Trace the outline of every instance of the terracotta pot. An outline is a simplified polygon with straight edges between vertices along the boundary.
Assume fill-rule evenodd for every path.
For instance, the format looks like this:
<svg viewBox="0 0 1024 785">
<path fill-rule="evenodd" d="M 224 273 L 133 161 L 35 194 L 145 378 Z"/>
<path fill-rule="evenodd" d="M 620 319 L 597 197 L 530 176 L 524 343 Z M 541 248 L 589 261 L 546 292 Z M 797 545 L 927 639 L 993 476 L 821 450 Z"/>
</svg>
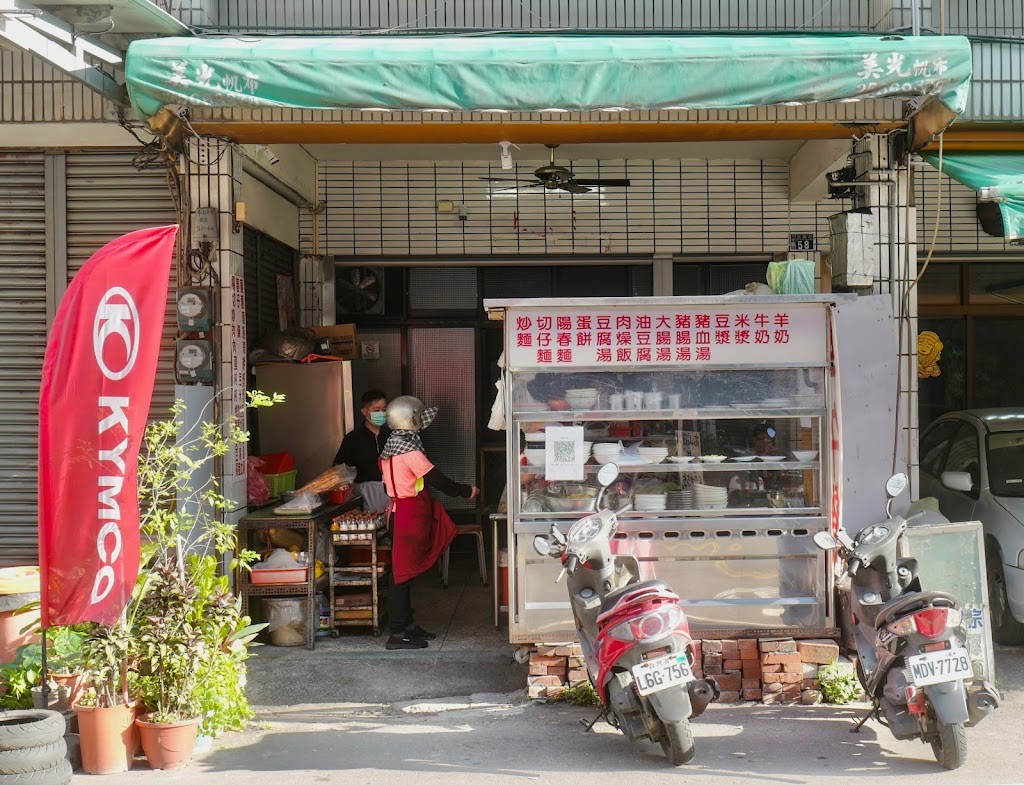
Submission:
<svg viewBox="0 0 1024 785">
<path fill-rule="evenodd" d="M 83 769 L 87 774 L 112 774 L 126 771 L 131 768 L 133 758 L 139 747 L 138 732 L 135 725 L 135 703 L 121 704 L 107 708 L 75 705 L 74 709 L 78 717 Z"/>
<path fill-rule="evenodd" d="M 171 723 L 157 723 L 149 721 L 151 716 L 147 714 L 136 719 L 143 750 L 152 769 L 174 769 L 185 765 L 191 760 L 200 721 L 199 717 Z"/>
<path fill-rule="evenodd" d="M 64 686 L 68 692 L 68 705 L 73 706 L 77 704 L 84 691 L 84 685 L 82 681 L 82 674 L 78 673 L 56 673 L 50 672 L 50 679 L 59 686 Z"/>
</svg>

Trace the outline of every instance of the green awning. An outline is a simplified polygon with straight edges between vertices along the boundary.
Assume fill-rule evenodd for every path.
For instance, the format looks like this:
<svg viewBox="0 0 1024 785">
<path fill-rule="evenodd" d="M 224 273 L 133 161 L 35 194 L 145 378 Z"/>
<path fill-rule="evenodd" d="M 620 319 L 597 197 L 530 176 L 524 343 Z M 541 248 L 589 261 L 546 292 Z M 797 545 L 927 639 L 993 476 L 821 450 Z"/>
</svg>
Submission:
<svg viewBox="0 0 1024 785">
<path fill-rule="evenodd" d="M 1008 240 L 1024 241 L 1024 152 L 957 152 L 943 154 L 942 172 L 979 193 L 983 201 L 994 201 L 998 206 L 1002 219 L 1004 235 Z M 929 153 L 921 156 L 933 166 L 938 167 L 938 155 Z"/>
<path fill-rule="evenodd" d="M 703 36 L 669 35 L 498 35 L 200 38 L 165 38 L 133 41 L 127 53 L 126 78 L 132 105 L 146 119 L 165 105 L 216 107 L 481 111 L 731 109 L 761 106 L 855 101 L 874 98 L 935 99 L 943 110 L 929 113 L 931 125 L 945 126 L 965 109 L 971 70 L 971 48 L 968 39 L 956 36 L 764 35 Z"/>
</svg>

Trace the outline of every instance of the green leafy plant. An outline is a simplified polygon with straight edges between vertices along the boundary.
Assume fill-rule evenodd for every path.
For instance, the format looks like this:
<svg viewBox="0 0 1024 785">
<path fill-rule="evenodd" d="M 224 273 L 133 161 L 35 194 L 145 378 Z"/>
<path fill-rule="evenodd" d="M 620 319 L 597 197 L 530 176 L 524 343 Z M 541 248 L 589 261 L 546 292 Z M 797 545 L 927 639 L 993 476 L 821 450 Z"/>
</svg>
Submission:
<svg viewBox="0 0 1024 785">
<path fill-rule="evenodd" d="M 567 687 L 555 696 L 549 699 L 556 702 L 565 702 L 574 705 L 588 707 L 595 707 L 600 705 L 600 699 L 594 688 L 589 681 L 583 681 Z"/>
<path fill-rule="evenodd" d="M 249 439 L 233 416 L 221 425 L 202 419 L 187 431 L 184 426 L 184 404 L 179 400 L 172 409 L 173 418 L 148 425 L 139 458 L 138 490 L 143 541 L 140 575 L 127 608 L 115 626 L 90 625 L 82 649 L 87 679 L 97 706 L 140 698 L 156 722 L 172 722 L 202 715 L 204 732 L 214 734 L 226 728 L 239 728 L 252 715 L 244 694 L 246 648 L 263 625 L 253 625 L 240 612 L 240 602 L 231 594 L 227 577 L 218 573 L 223 559 L 236 552 L 236 529 L 222 515 L 232 504 L 219 492 L 216 465 L 234 446 Z M 249 408 L 266 407 L 283 400 L 283 396 L 249 392 Z M 231 568 L 247 569 L 257 554 L 245 550 L 231 560 Z"/>
<path fill-rule="evenodd" d="M 31 690 L 41 685 L 43 672 L 42 643 L 29 643 L 18 648 L 13 662 L 0 667 L 0 709 L 13 709 L 32 708 L 33 703 Z M 47 633 L 47 669 L 50 674 L 74 673 L 80 668 L 83 635 L 79 627 L 61 627 L 50 628 Z M 31 626 L 22 632 L 33 632 Z"/>
<path fill-rule="evenodd" d="M 846 704 L 854 701 L 860 693 L 860 686 L 854 670 L 847 665 L 841 665 L 837 660 L 819 669 L 818 676 L 818 681 L 824 701 L 831 704 Z"/>
</svg>

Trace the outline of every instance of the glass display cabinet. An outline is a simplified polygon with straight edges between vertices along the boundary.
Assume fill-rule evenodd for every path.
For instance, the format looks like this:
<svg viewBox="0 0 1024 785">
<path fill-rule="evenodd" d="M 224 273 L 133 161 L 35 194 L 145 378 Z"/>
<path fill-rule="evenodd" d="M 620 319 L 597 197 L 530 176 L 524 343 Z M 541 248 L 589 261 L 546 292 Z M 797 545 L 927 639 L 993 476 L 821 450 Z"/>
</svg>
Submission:
<svg viewBox="0 0 1024 785">
<path fill-rule="evenodd" d="M 510 640 L 515 643 L 572 639 L 572 617 L 555 562 L 535 555 L 529 542 L 555 524 L 565 531 L 575 519 L 595 510 L 601 490 L 595 475 L 604 463 L 616 463 L 621 474 L 599 502 L 620 511 L 614 548 L 638 556 L 644 579 L 658 577 L 680 594 L 693 628 L 703 633 L 771 630 L 824 634 L 834 628 L 825 556 L 812 542 L 813 534 L 827 528 L 833 492 L 830 414 L 836 404 L 833 377 L 829 370 L 829 297 L 632 298 L 628 299 L 485 301 L 488 312 L 505 321 L 505 399 L 509 460 Z"/>
</svg>

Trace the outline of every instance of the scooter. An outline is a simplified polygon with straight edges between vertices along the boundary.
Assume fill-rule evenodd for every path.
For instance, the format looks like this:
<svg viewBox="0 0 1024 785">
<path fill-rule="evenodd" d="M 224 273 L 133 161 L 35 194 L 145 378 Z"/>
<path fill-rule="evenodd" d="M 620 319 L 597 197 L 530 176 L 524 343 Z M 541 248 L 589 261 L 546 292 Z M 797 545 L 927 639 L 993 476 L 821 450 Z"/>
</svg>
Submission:
<svg viewBox="0 0 1024 785">
<path fill-rule="evenodd" d="M 620 473 L 614 464 L 605 464 L 597 475 L 602 488 L 594 508 L 598 511 L 575 522 L 564 536 L 553 523 L 549 535 L 536 535 L 533 545 L 537 554 L 559 558 L 563 566 L 556 583 L 566 576 L 571 606 L 590 681 L 601 699 L 602 711 L 587 727 L 588 731 L 602 718 L 633 741 L 645 739 L 660 744 L 671 765 L 678 766 L 691 762 L 696 752 L 689 720 L 701 714 L 720 692 L 713 680 L 696 679 L 693 673 L 694 656 L 688 622 L 677 595 L 660 580 L 641 581 L 639 563 L 634 556 L 612 553 L 610 543 L 619 523 L 616 512 L 601 509 L 601 499 Z"/>
<path fill-rule="evenodd" d="M 865 527 L 852 539 L 841 528 L 835 537 L 827 531 L 814 536 L 815 545 L 827 552 L 838 548 L 844 568 L 836 587 L 849 598 L 857 656 L 857 675 L 873 706 L 851 731 L 856 733 L 873 715 L 889 727 L 896 739 L 918 738 L 931 746 L 937 761 L 944 769 L 958 769 L 966 760 L 966 725 L 975 725 L 999 706 L 1000 697 L 990 683 L 973 684 L 974 672 L 958 598 L 945 592 L 921 590 L 917 560 L 900 556 L 909 522 L 928 514 L 925 509 L 905 517 L 893 514 L 893 501 L 908 489 L 906 474 L 896 474 L 886 483 L 888 521 Z"/>
</svg>

